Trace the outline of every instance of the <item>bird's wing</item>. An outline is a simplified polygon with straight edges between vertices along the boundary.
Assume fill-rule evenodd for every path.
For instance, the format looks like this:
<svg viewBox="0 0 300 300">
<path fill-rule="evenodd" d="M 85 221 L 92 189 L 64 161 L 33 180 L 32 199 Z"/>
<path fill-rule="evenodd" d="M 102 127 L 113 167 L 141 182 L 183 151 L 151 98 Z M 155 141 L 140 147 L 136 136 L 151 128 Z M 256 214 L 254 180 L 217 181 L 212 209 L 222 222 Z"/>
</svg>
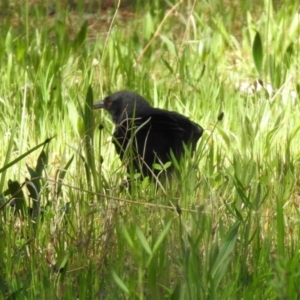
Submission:
<svg viewBox="0 0 300 300">
<path fill-rule="evenodd" d="M 166 133 L 165 135 L 171 140 L 176 139 L 177 141 L 176 146 L 173 142 L 174 147 L 179 155 L 183 151 L 182 144 L 183 141 L 186 145 L 191 145 L 191 149 L 193 152 L 196 148 L 197 143 L 204 131 L 202 127 L 188 118 L 176 112 L 167 111 L 163 110 L 157 110 L 156 113 L 151 115 L 152 123 L 155 126 L 160 127 L 156 130 L 161 130 Z"/>
<path fill-rule="evenodd" d="M 195 143 L 199 140 L 203 133 L 203 128 L 199 125 L 183 115 L 176 112 L 162 110 L 160 109 L 155 109 L 155 112 L 148 116 L 142 118 L 140 123 L 144 122 L 144 119 L 151 118 L 150 124 L 155 128 L 159 129 L 163 132 L 176 134 L 178 138 L 183 139 L 181 140 L 187 144 L 190 143 Z"/>
<path fill-rule="evenodd" d="M 173 136 L 175 135 L 178 139 L 182 139 L 185 133 L 185 132 L 184 128 L 182 128 L 176 119 L 171 115 L 167 113 L 153 113 L 147 115 L 136 118 L 134 122 L 135 126 L 141 130 L 147 130 L 151 129 L 151 131 L 160 132 L 162 136 L 163 135 L 169 135 Z"/>
<path fill-rule="evenodd" d="M 139 113 L 139 117 L 125 119 L 121 123 L 117 125 L 114 134 L 114 142 L 117 152 L 122 160 L 123 159 L 127 146 L 134 150 L 145 161 L 147 165 L 151 166 L 157 156 L 161 162 L 165 163 L 165 162 L 169 161 L 169 155 L 171 148 L 176 158 L 180 157 L 184 150 L 183 143 L 192 146 L 192 150 L 194 150 L 198 141 L 202 134 L 202 128 L 197 124 L 191 121 L 187 118 L 179 114 L 162 110 L 156 109 L 147 114 Z"/>
</svg>

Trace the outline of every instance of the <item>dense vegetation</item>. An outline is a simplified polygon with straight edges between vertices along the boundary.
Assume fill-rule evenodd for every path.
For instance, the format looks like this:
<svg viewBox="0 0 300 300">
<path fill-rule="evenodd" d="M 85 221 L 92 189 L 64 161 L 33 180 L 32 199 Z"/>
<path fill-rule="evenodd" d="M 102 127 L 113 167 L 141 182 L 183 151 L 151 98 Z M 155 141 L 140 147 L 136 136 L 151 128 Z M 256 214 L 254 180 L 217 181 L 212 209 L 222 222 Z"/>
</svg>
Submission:
<svg viewBox="0 0 300 300">
<path fill-rule="evenodd" d="M 2 1 L 0 29 L 0 106 L 1 110 L 0 189 L 0 298 L 18 299 L 297 299 L 300 294 L 300 227 L 300 177 L 299 166 L 300 156 L 299 53 L 300 21 L 298 1 L 229 1 L 223 0 L 201 1 L 136 1 L 132 4 L 109 1 L 78 1 L 77 5 L 57 1 L 53 3 L 25 1 Z M 127 174 L 111 143 L 112 122 L 108 114 L 90 109 L 93 102 L 121 88 L 133 90 L 141 94 L 155 106 L 180 112 L 203 126 L 206 130 L 192 159 L 189 155 L 175 167 L 180 171 L 170 182 L 151 183 L 146 179 L 141 181 L 136 174 L 130 189 L 122 183 Z"/>
</svg>

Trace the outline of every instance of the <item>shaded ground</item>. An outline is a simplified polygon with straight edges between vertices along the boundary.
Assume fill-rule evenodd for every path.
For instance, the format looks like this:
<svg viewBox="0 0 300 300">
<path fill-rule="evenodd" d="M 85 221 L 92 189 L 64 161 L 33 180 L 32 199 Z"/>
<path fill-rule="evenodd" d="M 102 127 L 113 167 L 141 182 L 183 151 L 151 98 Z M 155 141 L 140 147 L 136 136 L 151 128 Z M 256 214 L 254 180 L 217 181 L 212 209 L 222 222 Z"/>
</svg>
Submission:
<svg viewBox="0 0 300 300">
<path fill-rule="evenodd" d="M 95 27 L 102 30 L 103 22 L 105 23 L 105 19 L 109 22 L 111 16 L 118 4 L 118 0 L 63 0 L 59 1 L 29 0 L 2 0 L 0 3 L 0 19 L 4 19 L 9 18 L 12 26 L 18 25 L 26 11 L 31 18 L 38 17 L 53 17 L 63 12 L 68 13 L 71 18 L 77 19 L 77 16 L 84 14 L 84 18 L 89 20 L 89 24 L 93 23 Z M 246 19 L 246 12 L 250 12 L 253 18 L 260 17 L 264 4 L 261 0 L 257 0 L 247 1 L 242 3 L 238 0 L 229 1 L 223 0 L 220 6 L 217 2 L 213 1 L 209 4 L 197 2 L 194 8 L 196 12 L 206 15 L 208 24 L 213 16 L 222 15 L 224 19 L 227 19 L 227 23 L 232 25 L 228 30 L 233 32 L 236 37 L 240 37 L 240 31 Z M 121 0 L 118 15 L 125 21 L 136 17 L 136 12 L 153 6 L 153 9 L 157 11 L 158 5 L 156 0 L 153 4 L 151 0 Z M 270 0 L 275 10 L 284 4 L 283 0 Z M 165 0 L 161 0 L 159 6 L 163 10 L 168 10 L 171 6 Z M 183 10 L 184 14 L 189 14 L 186 10 L 186 4 L 182 3 L 177 10 Z M 106 32 L 106 25 L 104 30 Z"/>
</svg>

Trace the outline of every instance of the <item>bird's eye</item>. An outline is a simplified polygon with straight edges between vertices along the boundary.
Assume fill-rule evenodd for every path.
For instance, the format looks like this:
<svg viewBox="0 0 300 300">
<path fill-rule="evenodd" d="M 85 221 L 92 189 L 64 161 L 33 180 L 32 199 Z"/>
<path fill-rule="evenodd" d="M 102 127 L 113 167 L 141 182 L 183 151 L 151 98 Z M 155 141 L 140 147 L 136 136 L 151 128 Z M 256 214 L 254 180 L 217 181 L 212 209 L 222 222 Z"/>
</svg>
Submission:
<svg viewBox="0 0 300 300">
<path fill-rule="evenodd" d="M 112 101 L 107 101 L 106 105 L 107 103 L 107 106 L 111 106 L 112 105 Z"/>
</svg>

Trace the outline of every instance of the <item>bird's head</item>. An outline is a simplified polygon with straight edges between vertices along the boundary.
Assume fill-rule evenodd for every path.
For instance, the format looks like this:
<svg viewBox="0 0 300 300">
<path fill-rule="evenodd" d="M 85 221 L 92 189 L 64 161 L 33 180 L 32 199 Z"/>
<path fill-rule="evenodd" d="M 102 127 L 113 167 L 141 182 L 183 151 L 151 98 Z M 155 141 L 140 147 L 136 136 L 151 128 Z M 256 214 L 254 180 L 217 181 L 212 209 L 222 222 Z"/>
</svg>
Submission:
<svg viewBox="0 0 300 300">
<path fill-rule="evenodd" d="M 116 124 L 120 123 L 123 119 L 131 118 L 138 114 L 145 108 L 150 107 L 150 105 L 143 97 L 136 93 L 128 91 L 120 91 L 115 93 L 114 93 L 107 97 L 94 103 L 93 106 L 94 109 L 104 109 L 108 111 L 112 116 L 113 120 Z"/>
</svg>

